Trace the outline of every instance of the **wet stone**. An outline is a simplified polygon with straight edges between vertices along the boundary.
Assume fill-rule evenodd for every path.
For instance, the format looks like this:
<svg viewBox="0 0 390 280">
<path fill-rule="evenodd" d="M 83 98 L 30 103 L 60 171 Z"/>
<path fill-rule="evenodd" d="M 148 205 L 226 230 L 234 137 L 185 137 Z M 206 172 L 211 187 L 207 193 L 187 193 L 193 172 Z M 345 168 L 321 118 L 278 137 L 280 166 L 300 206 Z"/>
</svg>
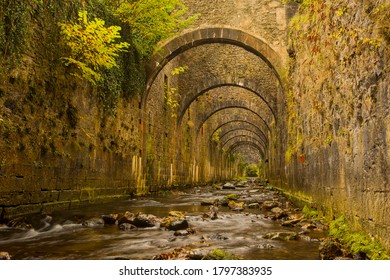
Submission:
<svg viewBox="0 0 390 280">
<path fill-rule="evenodd" d="M 178 230 L 176 231 L 175 231 L 174 235 L 177 236 L 186 236 L 191 235 L 189 234 L 191 233 L 186 230 Z"/>
<path fill-rule="evenodd" d="M 263 244 L 258 244 L 256 247 L 259 249 L 265 249 L 267 250 L 272 249 L 275 247 L 271 244 L 265 243 Z"/>
<path fill-rule="evenodd" d="M 124 223 L 132 223 L 133 219 L 134 221 L 135 215 L 135 214 L 130 212 L 126 212 L 126 213 L 122 215 L 124 216 L 118 217 L 118 225 L 120 225 Z"/>
<path fill-rule="evenodd" d="M 267 239 L 276 240 L 286 241 L 291 240 L 297 240 L 299 237 L 298 233 L 294 232 L 272 232 L 274 233 L 270 233 L 263 235 L 263 238 Z"/>
<path fill-rule="evenodd" d="M 201 206 L 210 206 L 214 204 L 214 201 L 212 200 L 208 200 L 206 201 L 201 201 Z"/>
<path fill-rule="evenodd" d="M 181 220 L 179 220 L 171 222 L 168 226 L 168 229 L 171 230 L 175 231 L 180 230 L 187 229 L 189 226 L 188 221 L 185 219 Z"/>
<path fill-rule="evenodd" d="M 131 223 L 137 227 L 142 228 L 150 227 L 154 227 L 155 225 L 155 221 L 154 223 L 153 219 L 157 218 L 153 216 L 148 216 L 148 215 L 141 214 L 134 218 L 134 219 Z"/>
<path fill-rule="evenodd" d="M 248 187 L 248 182 L 246 181 L 242 181 L 238 182 L 235 186 L 238 188 L 243 188 Z"/>
<path fill-rule="evenodd" d="M 343 255 L 342 248 L 341 244 L 340 244 L 337 242 L 330 239 L 328 239 L 323 242 L 322 241 L 319 247 L 319 253 L 322 260 L 330 260 L 334 259 Z"/>
<path fill-rule="evenodd" d="M 89 227 L 100 227 L 104 226 L 104 220 L 101 218 L 94 218 L 87 220 L 83 222 L 82 221 L 82 226 Z"/>
<path fill-rule="evenodd" d="M 223 185 L 222 189 L 226 190 L 227 189 L 235 189 L 236 187 L 231 183 L 227 183 Z"/>
<path fill-rule="evenodd" d="M 279 214 L 277 213 L 281 213 L 284 211 L 279 207 L 275 207 L 271 209 L 271 212 L 275 213 Z"/>
<path fill-rule="evenodd" d="M 317 228 L 317 226 L 315 224 L 311 223 L 306 223 L 308 224 L 304 224 L 300 227 L 304 230 L 308 230 Z"/>
<path fill-rule="evenodd" d="M 209 235 L 203 235 L 201 238 L 201 240 L 207 241 L 214 240 L 225 240 L 229 239 L 229 238 L 219 233 L 215 234 Z"/>
<path fill-rule="evenodd" d="M 0 260 L 10 260 L 11 258 L 8 252 L 0 252 Z"/>
<path fill-rule="evenodd" d="M 134 225 L 129 223 L 121 223 L 123 224 L 119 225 L 119 229 L 123 231 L 129 231 L 137 229 L 138 228 Z"/>
<path fill-rule="evenodd" d="M 263 208 L 269 210 L 273 209 L 274 208 L 279 206 L 279 203 L 276 201 L 264 201 L 263 204 Z"/>
<path fill-rule="evenodd" d="M 111 214 L 107 215 L 102 215 L 102 218 L 104 222 L 104 224 L 111 225 L 112 225 L 116 224 L 118 216 L 118 214 Z"/>
<path fill-rule="evenodd" d="M 248 208 L 253 209 L 255 209 L 260 208 L 260 204 L 258 203 L 252 203 L 248 205 Z"/>
<path fill-rule="evenodd" d="M 288 220 L 283 222 L 282 225 L 283 226 L 288 227 L 292 227 L 297 224 L 302 220 L 300 219 L 295 219 L 291 220 Z"/>
</svg>

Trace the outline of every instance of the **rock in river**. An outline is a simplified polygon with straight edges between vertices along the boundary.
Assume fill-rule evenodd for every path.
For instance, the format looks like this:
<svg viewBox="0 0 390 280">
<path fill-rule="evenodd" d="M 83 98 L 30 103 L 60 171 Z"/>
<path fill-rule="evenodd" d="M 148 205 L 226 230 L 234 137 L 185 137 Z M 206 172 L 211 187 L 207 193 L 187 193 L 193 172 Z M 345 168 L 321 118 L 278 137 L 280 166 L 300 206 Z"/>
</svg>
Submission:
<svg viewBox="0 0 390 280">
<path fill-rule="evenodd" d="M 279 203 L 276 201 L 264 201 L 263 204 L 263 208 L 267 210 L 270 210 L 274 208 L 279 206 Z"/>
<path fill-rule="evenodd" d="M 10 260 L 11 259 L 9 253 L 7 252 L 0 252 L 0 260 Z"/>
<path fill-rule="evenodd" d="M 119 227 L 119 229 L 125 231 L 129 231 L 137 229 L 138 228 L 134 225 L 129 223 L 122 223 Z"/>
<path fill-rule="evenodd" d="M 111 214 L 107 215 L 103 215 L 100 217 L 104 220 L 104 224 L 111 225 L 112 225 L 116 224 L 118 216 L 118 214 Z"/>
<path fill-rule="evenodd" d="M 324 260 L 330 260 L 334 259 L 343 255 L 342 247 L 341 244 L 331 239 L 326 239 L 325 241 L 321 243 L 319 247 L 320 255 L 321 259 Z"/>
<path fill-rule="evenodd" d="M 128 212 L 126 212 L 120 217 L 118 217 L 118 225 L 120 225 L 124 223 L 132 223 L 133 219 L 134 221 L 135 215 L 136 214 L 126 211 Z"/>
<path fill-rule="evenodd" d="M 222 188 L 223 189 L 235 189 L 235 186 L 231 183 L 227 182 L 229 183 L 224 184 Z"/>
<path fill-rule="evenodd" d="M 263 235 L 263 238 L 267 239 L 276 240 L 288 241 L 289 240 L 297 240 L 299 237 L 298 233 L 294 232 L 272 232 L 274 233 L 270 233 Z"/>
<path fill-rule="evenodd" d="M 168 225 L 168 229 L 171 230 L 175 231 L 187 229 L 189 226 L 188 221 L 186 219 L 183 219 L 179 220 L 173 221 Z"/>
<path fill-rule="evenodd" d="M 151 215 L 140 214 L 138 215 L 137 215 L 131 223 L 132 224 L 140 228 L 153 227 L 155 226 L 155 222 L 154 221 L 156 217 Z"/>
<path fill-rule="evenodd" d="M 82 226 L 89 227 L 103 227 L 104 225 L 104 220 L 101 218 L 94 218 L 87 220 L 83 222 L 82 221 Z"/>
</svg>

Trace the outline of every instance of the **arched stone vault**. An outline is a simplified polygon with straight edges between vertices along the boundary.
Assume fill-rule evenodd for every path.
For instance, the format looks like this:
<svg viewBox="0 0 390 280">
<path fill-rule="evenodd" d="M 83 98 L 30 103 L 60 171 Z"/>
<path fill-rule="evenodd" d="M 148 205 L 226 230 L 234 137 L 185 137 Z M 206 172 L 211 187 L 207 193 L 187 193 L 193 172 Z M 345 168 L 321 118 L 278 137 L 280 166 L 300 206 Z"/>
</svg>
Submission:
<svg viewBox="0 0 390 280">
<path fill-rule="evenodd" d="M 232 136 L 236 136 L 238 135 L 242 136 L 244 135 L 251 136 L 261 143 L 264 148 L 268 147 L 267 146 L 266 140 L 263 137 L 253 130 L 249 129 L 241 128 L 238 127 L 238 128 L 233 129 L 226 132 L 220 135 L 219 140 L 220 138 L 221 148 L 223 148 L 227 141 L 231 139 Z"/>
<path fill-rule="evenodd" d="M 251 131 L 255 133 L 263 140 L 266 145 L 268 145 L 268 141 L 269 142 L 267 137 L 262 130 L 251 122 L 250 122 L 246 120 L 230 120 L 217 126 L 211 133 L 212 136 L 217 130 L 221 129 L 221 134 L 220 138 L 224 137 L 223 136 L 231 131 L 238 130 L 246 130 Z"/>
<path fill-rule="evenodd" d="M 276 120 L 275 107 L 276 109 L 276 98 L 269 94 L 265 94 L 262 86 L 250 80 L 242 80 L 234 77 L 228 76 L 230 77 L 224 77 L 224 79 L 214 79 L 212 78 L 206 81 L 202 84 L 197 85 L 192 91 L 187 93 L 180 107 L 178 117 L 178 124 L 180 124 L 184 115 L 186 111 L 191 105 L 191 104 L 201 96 L 215 89 L 223 87 L 234 87 L 241 88 L 253 93 L 260 98 L 264 105 L 262 105 L 263 109 L 267 114 L 272 115 L 272 118 Z"/>
<path fill-rule="evenodd" d="M 171 185 L 178 182 L 188 183 L 221 179 L 237 174 L 237 164 L 229 163 L 226 157 L 229 153 L 251 149 L 258 152 L 261 158 L 271 157 L 276 158 L 275 162 L 279 164 L 280 152 L 276 150 L 282 140 L 278 133 L 283 129 L 285 71 L 283 66 L 286 59 L 285 43 L 283 39 L 286 25 L 282 23 L 285 16 L 283 4 L 262 0 L 257 0 L 263 5 L 255 5 L 244 2 L 238 3 L 232 0 L 226 0 L 222 3 L 224 15 L 207 12 L 211 5 L 221 8 L 219 0 L 212 0 L 207 4 L 192 0 L 185 0 L 192 12 L 202 12 L 201 27 L 192 27 L 160 45 L 160 51 L 151 59 L 146 68 L 147 80 L 146 89 L 140 104 L 141 111 L 140 126 L 143 130 L 142 149 L 140 149 L 146 181 L 159 185 Z M 233 15 L 233 10 L 247 19 L 248 13 L 253 13 L 253 26 L 240 22 L 240 17 Z M 219 145 L 210 139 L 217 129 L 221 129 Z M 276 27 L 272 32 L 264 27 L 266 22 Z M 186 70 L 178 74 L 173 74 L 178 67 Z M 275 9 L 276 14 L 268 14 L 271 9 Z M 267 12 L 261 8 L 267 6 Z M 257 18 L 258 14 L 265 18 Z"/>
<path fill-rule="evenodd" d="M 146 72 L 148 79 L 146 86 L 146 93 L 143 99 L 143 103 L 145 103 L 149 90 L 159 72 L 164 68 L 167 63 L 180 54 L 192 48 L 206 44 L 214 44 L 216 43 L 236 45 L 257 56 L 264 60 L 273 71 L 278 80 L 283 84 L 284 76 L 283 65 L 279 55 L 266 43 L 262 40 L 244 31 L 236 29 L 224 27 L 214 27 L 206 27 L 188 32 L 172 39 L 163 45 L 158 53 L 151 58 L 146 68 Z"/>
<path fill-rule="evenodd" d="M 221 150 L 229 150 L 229 147 L 234 144 L 238 142 L 244 142 L 246 141 L 256 143 L 258 146 L 263 148 L 263 151 L 267 150 L 266 149 L 263 142 L 257 138 L 250 135 L 243 134 L 239 134 L 237 135 L 232 136 L 225 141 L 221 142 Z"/>
<path fill-rule="evenodd" d="M 262 148 L 257 144 L 251 141 L 238 141 L 229 147 L 229 148 L 226 152 L 227 154 L 231 154 L 236 149 L 239 147 L 244 146 L 250 146 L 256 149 L 260 154 L 262 158 L 265 158 L 265 153 Z"/>
<path fill-rule="evenodd" d="M 199 133 L 200 130 L 204 123 L 212 116 L 220 111 L 228 109 L 239 109 L 243 110 L 248 111 L 255 115 L 261 120 L 261 125 L 263 129 L 267 132 L 271 130 L 269 125 L 258 112 L 251 108 L 246 107 L 245 104 L 243 105 L 232 102 L 232 104 L 223 104 L 219 107 L 215 108 L 209 112 L 203 112 L 201 115 L 196 131 Z"/>
</svg>

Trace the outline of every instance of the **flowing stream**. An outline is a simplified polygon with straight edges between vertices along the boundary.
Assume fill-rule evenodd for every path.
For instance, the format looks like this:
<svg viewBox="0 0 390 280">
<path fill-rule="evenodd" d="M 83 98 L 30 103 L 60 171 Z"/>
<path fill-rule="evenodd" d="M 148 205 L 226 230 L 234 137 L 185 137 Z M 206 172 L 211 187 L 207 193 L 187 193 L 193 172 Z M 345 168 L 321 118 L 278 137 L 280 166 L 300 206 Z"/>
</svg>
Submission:
<svg viewBox="0 0 390 280">
<path fill-rule="evenodd" d="M 262 207 L 263 203 L 269 201 L 277 202 L 283 210 L 295 214 L 300 213 L 283 196 L 276 191 L 254 183 L 248 183 L 247 185 L 227 190 L 219 188 L 205 187 L 194 188 L 181 192 L 161 194 L 145 198 L 131 199 L 108 204 L 88 206 L 84 208 L 45 215 L 38 215 L 28 218 L 33 228 L 0 225 L 0 251 L 5 251 L 10 254 L 12 259 L 59 259 L 151 259 L 158 255 L 171 252 L 177 248 L 185 247 L 202 252 L 218 249 L 226 250 L 235 254 L 244 259 L 282 259 L 293 260 L 319 259 L 319 241 L 326 233 L 321 230 L 312 229 L 302 233 L 303 229 L 299 226 L 289 227 L 282 226 L 282 221 L 289 218 L 276 219 L 273 211 Z M 158 225 L 148 228 L 140 228 L 128 231 L 120 230 L 117 225 L 105 225 L 91 222 L 85 227 L 85 221 L 91 221 L 105 214 L 127 212 L 136 213 L 140 212 L 161 217 L 167 216 L 170 211 L 180 211 L 184 213 L 188 222 L 194 233 L 184 236 L 175 236 L 175 232 L 163 228 Z M 213 220 L 204 215 L 210 211 L 208 206 L 202 206 L 202 201 L 222 200 L 227 194 L 235 194 L 239 197 L 239 201 L 245 201 L 247 205 L 255 201 L 261 206 L 252 210 L 247 207 L 242 211 L 234 211 L 226 206 L 218 206 L 218 218 Z M 287 240 L 265 239 L 263 235 L 276 232 L 295 232 L 300 234 L 298 240 Z"/>
</svg>

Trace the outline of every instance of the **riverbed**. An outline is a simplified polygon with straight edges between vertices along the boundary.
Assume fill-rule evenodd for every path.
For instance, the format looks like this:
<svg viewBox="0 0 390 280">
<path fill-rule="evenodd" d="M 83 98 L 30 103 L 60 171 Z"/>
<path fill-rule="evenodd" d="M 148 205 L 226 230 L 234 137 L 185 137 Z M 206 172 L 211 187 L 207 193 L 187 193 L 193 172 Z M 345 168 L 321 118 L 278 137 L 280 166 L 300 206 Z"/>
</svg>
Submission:
<svg viewBox="0 0 390 280">
<path fill-rule="evenodd" d="M 308 260 L 319 259 L 319 242 L 327 234 L 321 226 L 305 219 L 299 209 L 286 199 L 280 192 L 257 182 L 232 182 L 233 187 L 224 189 L 222 184 L 217 186 L 205 186 L 159 193 L 145 197 L 128 199 L 107 204 L 94 205 L 73 210 L 36 215 L 28 218 L 25 223 L 0 225 L 0 251 L 9 252 L 11 259 L 58 260 L 71 260 L 154 259 L 168 255 L 173 256 L 172 252 L 180 249 L 200 258 L 213 250 L 217 249 L 230 252 L 242 259 L 261 260 Z M 105 224 L 101 222 L 102 215 L 126 213 L 143 213 L 162 218 L 168 216 L 171 211 L 179 211 L 184 215 L 191 229 L 185 234 L 164 228 L 157 222 L 153 227 L 135 228 L 125 231 L 120 229 L 118 224 Z M 228 195 L 235 196 L 237 205 L 243 205 L 242 209 L 221 205 Z M 292 238 L 277 238 L 291 234 Z M 185 254 L 178 257 L 185 258 L 189 256 Z M 297 219 L 296 224 L 292 219 Z"/>
</svg>

